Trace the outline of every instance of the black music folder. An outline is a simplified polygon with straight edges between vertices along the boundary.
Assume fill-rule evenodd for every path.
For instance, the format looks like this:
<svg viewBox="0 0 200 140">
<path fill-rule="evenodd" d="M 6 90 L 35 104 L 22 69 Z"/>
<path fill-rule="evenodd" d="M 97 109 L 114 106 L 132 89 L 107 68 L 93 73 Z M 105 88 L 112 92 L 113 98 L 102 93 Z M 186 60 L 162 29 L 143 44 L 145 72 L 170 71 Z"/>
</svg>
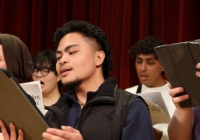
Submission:
<svg viewBox="0 0 200 140">
<path fill-rule="evenodd" d="M 14 79 L 12 75 L 6 70 L 4 69 L 0 69 L 0 119 L 3 120 L 7 128 L 9 128 L 9 126 L 10 122 L 11 122 L 15 124 L 17 131 L 20 127 L 24 132 L 24 139 L 27 140 L 42 140 L 42 133 L 46 131 L 46 129 L 50 126 L 48 122 L 47 122 L 42 114 L 37 107 L 32 104 L 27 97 L 25 92 L 20 86 Z"/>
<path fill-rule="evenodd" d="M 200 62 L 200 43 L 195 41 L 193 42 L 183 42 L 171 44 L 168 44 L 155 47 L 155 51 L 163 67 L 165 72 L 168 79 L 171 84 L 172 88 L 178 87 L 182 87 L 184 88 L 184 92 L 183 92 L 178 95 L 189 94 L 190 98 L 189 99 L 182 102 L 180 104 L 181 107 L 185 107 L 200 106 L 200 78 L 198 78 L 195 74 L 197 70 L 196 68 L 196 64 Z"/>
</svg>

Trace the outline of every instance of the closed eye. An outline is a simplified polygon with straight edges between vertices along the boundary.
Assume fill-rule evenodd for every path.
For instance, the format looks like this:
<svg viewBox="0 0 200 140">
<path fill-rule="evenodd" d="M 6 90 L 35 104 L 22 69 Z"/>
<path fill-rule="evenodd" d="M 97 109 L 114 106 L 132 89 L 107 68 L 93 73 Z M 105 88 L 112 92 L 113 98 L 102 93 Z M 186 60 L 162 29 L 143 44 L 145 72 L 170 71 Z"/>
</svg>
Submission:
<svg viewBox="0 0 200 140">
<path fill-rule="evenodd" d="M 62 57 L 56 57 L 57 61 L 58 60 Z"/>
<path fill-rule="evenodd" d="M 79 51 L 72 51 L 68 53 L 71 55 L 74 54 Z"/>
<path fill-rule="evenodd" d="M 142 62 L 142 60 L 136 60 L 137 65 L 138 64 L 141 64 Z"/>
<path fill-rule="evenodd" d="M 153 65 L 154 63 L 155 62 L 150 62 L 152 61 L 148 62 L 149 65 Z"/>
</svg>

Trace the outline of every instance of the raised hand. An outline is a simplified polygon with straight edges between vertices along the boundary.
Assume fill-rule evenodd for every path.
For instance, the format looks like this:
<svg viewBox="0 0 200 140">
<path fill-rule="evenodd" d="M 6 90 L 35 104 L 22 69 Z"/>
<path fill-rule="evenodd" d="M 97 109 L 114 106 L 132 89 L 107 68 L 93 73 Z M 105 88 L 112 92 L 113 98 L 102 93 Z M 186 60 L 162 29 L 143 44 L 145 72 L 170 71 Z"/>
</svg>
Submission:
<svg viewBox="0 0 200 140">
<path fill-rule="evenodd" d="M 174 104 L 177 108 L 181 108 L 179 104 L 181 102 L 185 100 L 189 99 L 189 95 L 187 94 L 179 96 L 175 96 L 178 94 L 182 92 L 183 92 L 184 89 L 182 87 L 179 87 L 175 88 L 171 89 L 170 88 L 169 93 L 172 98 L 172 100 Z"/>
</svg>

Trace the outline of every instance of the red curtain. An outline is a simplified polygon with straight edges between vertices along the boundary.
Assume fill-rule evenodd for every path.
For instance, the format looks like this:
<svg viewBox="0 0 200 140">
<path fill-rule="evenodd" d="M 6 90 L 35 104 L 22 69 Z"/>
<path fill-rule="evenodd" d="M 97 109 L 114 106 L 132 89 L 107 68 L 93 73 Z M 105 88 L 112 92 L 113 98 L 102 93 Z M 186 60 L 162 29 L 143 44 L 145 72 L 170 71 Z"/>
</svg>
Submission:
<svg viewBox="0 0 200 140">
<path fill-rule="evenodd" d="M 56 50 L 52 41 L 53 34 L 57 28 L 61 26 L 66 22 L 70 20 L 85 20 L 100 27 L 109 38 L 113 53 L 114 61 L 114 68 L 111 75 L 118 80 L 119 86 L 123 89 L 138 84 L 138 79 L 135 71 L 134 62 L 129 58 L 128 51 L 133 43 L 147 36 L 152 35 L 162 39 L 167 43 L 172 43 L 200 38 L 200 16 L 199 12 L 200 2 L 199 0 L 30 0 L 0 0 L 0 32 L 12 34 L 18 36 L 28 47 L 33 56 L 40 51 L 47 49 L 52 50 Z"/>
</svg>

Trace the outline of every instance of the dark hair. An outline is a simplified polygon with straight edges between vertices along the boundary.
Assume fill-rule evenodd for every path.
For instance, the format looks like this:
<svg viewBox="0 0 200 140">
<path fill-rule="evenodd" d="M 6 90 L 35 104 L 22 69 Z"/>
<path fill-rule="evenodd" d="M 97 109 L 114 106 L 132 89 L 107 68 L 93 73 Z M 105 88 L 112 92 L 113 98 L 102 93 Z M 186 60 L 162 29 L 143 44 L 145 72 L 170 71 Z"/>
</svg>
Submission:
<svg viewBox="0 0 200 140">
<path fill-rule="evenodd" d="M 96 26 L 89 23 L 90 22 L 75 20 L 73 20 L 66 23 L 60 28 L 57 29 L 54 35 L 53 40 L 55 44 L 55 46 L 59 46 L 58 45 L 60 41 L 66 34 L 74 32 L 78 32 L 89 39 L 93 40 L 94 39 L 95 39 L 98 45 L 98 49 L 101 50 L 103 50 L 105 53 L 105 59 L 103 63 L 103 72 L 104 78 L 105 78 L 109 77 L 113 66 L 113 61 L 111 53 L 111 48 L 108 40 L 106 36 L 100 28 Z M 96 47 L 95 45 L 94 47 Z"/>
<path fill-rule="evenodd" d="M 157 59 L 157 56 L 154 50 L 155 47 L 158 46 L 166 44 L 164 43 L 165 42 L 153 36 L 150 36 L 145 38 L 141 40 L 140 40 L 135 44 L 133 45 L 129 51 L 129 53 L 132 59 L 135 60 L 137 56 L 137 55 L 142 54 L 155 54 L 155 55 Z"/>
<path fill-rule="evenodd" d="M 51 70 L 55 73 L 56 76 L 58 76 L 56 69 L 56 64 L 57 60 L 55 54 L 55 52 L 47 50 L 43 51 L 39 53 L 33 58 L 33 62 L 34 68 L 37 68 L 42 69 L 40 68 L 45 67 Z M 59 80 L 57 84 L 58 88 L 58 89 L 61 95 L 63 94 L 61 94 L 62 92 L 61 93 L 62 82 L 60 81 Z"/>
<path fill-rule="evenodd" d="M 39 53 L 33 58 L 33 62 L 34 68 L 37 68 L 42 69 L 40 68 L 45 67 L 53 71 L 54 71 L 55 74 L 58 75 L 56 71 L 56 61 L 57 61 L 56 59 L 55 52 L 46 50 L 47 51 L 43 51 Z"/>
</svg>

